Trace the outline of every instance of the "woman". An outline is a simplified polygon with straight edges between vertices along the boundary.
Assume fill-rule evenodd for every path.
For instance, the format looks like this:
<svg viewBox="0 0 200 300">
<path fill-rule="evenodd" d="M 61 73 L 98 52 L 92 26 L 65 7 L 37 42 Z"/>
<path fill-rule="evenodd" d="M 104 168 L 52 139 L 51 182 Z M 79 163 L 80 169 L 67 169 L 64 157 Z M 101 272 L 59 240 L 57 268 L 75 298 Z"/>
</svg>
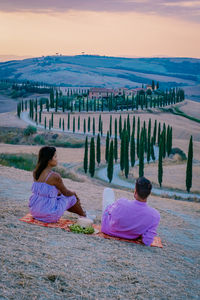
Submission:
<svg viewBox="0 0 200 300">
<path fill-rule="evenodd" d="M 33 173 L 34 181 L 32 188 L 32 195 L 29 200 L 29 204 L 30 212 L 35 219 L 48 223 L 57 222 L 63 214 L 65 210 L 75 213 L 81 216 L 85 216 L 85 213 L 82 208 L 78 197 L 75 192 L 68 190 L 63 183 L 61 176 L 57 173 L 52 171 L 52 168 L 57 165 L 57 156 L 55 147 L 44 146 L 40 149 L 39 153 L 38 160 L 36 167 Z"/>
</svg>

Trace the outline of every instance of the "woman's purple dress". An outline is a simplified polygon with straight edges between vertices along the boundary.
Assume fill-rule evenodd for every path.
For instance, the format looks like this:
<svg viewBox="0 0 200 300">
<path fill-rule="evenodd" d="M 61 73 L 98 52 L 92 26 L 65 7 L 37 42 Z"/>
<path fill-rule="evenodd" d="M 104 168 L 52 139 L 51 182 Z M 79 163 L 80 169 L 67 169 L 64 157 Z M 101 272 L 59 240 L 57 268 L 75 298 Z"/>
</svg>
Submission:
<svg viewBox="0 0 200 300">
<path fill-rule="evenodd" d="M 32 186 L 32 194 L 29 200 L 29 206 L 31 215 L 36 219 L 44 222 L 49 223 L 57 222 L 63 214 L 65 210 L 67 210 L 73 206 L 74 206 L 77 201 L 76 197 L 74 195 L 69 197 L 65 196 L 62 194 L 58 196 L 58 191 L 56 187 L 52 185 L 47 184 L 46 182 L 47 180 L 52 173 L 53 172 L 50 172 L 47 177 L 45 181 L 45 182 L 34 182 Z"/>
</svg>

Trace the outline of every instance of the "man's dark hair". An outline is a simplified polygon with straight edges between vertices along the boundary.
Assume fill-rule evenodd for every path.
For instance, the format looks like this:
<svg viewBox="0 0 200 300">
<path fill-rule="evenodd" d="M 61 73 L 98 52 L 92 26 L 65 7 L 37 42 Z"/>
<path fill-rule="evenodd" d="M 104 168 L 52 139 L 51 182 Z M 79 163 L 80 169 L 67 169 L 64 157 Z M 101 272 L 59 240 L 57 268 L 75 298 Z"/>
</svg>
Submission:
<svg viewBox="0 0 200 300">
<path fill-rule="evenodd" d="M 139 177 L 136 182 L 136 186 L 135 184 L 137 194 L 143 199 L 145 199 L 150 195 L 152 187 L 152 185 L 150 181 L 144 177 Z"/>
</svg>

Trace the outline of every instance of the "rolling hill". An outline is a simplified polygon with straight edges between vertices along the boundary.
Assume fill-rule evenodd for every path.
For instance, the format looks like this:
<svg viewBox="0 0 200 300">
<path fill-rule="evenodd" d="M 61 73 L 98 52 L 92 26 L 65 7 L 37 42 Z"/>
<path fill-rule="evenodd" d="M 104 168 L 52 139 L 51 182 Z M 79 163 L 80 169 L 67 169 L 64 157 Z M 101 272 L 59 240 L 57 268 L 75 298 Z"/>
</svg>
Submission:
<svg viewBox="0 0 200 300">
<path fill-rule="evenodd" d="M 0 63 L 0 79 L 6 79 L 37 81 L 56 85 L 73 87 L 126 87 L 130 88 L 139 87 L 143 84 L 151 83 L 152 80 L 159 81 L 162 88 L 167 88 L 176 86 L 180 86 L 184 88 L 188 98 L 193 100 L 200 101 L 200 59 L 188 58 L 132 58 L 112 57 L 93 55 L 60 56 L 49 56 L 25 59 L 23 60 L 14 60 Z"/>
</svg>

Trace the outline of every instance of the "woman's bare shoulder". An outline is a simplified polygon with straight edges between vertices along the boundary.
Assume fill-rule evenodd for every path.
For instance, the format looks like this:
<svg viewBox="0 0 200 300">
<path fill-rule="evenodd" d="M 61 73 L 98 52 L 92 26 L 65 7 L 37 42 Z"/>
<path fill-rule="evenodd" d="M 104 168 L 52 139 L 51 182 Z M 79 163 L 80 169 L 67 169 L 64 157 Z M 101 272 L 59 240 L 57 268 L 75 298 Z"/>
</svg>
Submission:
<svg viewBox="0 0 200 300">
<path fill-rule="evenodd" d="M 50 179 L 58 181 L 62 180 L 62 178 L 60 174 L 56 172 L 52 172 Z"/>
</svg>

